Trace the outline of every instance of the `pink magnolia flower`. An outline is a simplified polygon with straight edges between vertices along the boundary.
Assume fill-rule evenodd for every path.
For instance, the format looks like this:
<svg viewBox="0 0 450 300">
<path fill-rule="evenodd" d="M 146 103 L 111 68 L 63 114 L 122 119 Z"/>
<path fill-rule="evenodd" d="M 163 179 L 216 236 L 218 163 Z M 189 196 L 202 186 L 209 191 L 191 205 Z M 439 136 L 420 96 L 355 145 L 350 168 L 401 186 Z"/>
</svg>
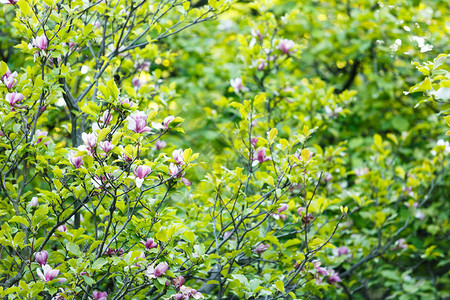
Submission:
<svg viewBox="0 0 450 300">
<path fill-rule="evenodd" d="M 324 175 L 324 180 L 327 182 L 331 181 L 333 177 L 332 174 L 328 173 L 330 172 L 325 172 Z"/>
<path fill-rule="evenodd" d="M 22 101 L 24 98 L 24 96 L 20 93 L 13 92 L 11 93 L 6 94 L 5 98 L 8 103 L 10 104 L 11 108 L 14 107 L 18 107 L 18 103 Z"/>
<path fill-rule="evenodd" d="M 199 299 L 205 299 L 203 295 L 195 289 L 182 285 L 180 288 L 179 293 L 172 295 L 170 298 L 177 300 L 181 300 L 194 299 L 198 300 Z"/>
<path fill-rule="evenodd" d="M 282 204 L 281 204 L 279 208 L 277 210 L 278 213 L 280 213 L 287 210 L 288 209 L 288 205 L 284 203 Z"/>
<path fill-rule="evenodd" d="M 19 0 L 0 0 L 0 3 L 7 4 L 13 4 L 13 5 L 17 3 Z"/>
<path fill-rule="evenodd" d="M 154 242 L 154 239 L 152 238 L 150 238 L 145 241 L 141 241 L 141 243 L 145 246 L 146 250 L 150 250 L 154 248 L 157 248 L 158 246 L 158 244 Z"/>
<path fill-rule="evenodd" d="M 150 131 L 151 129 L 152 128 L 148 127 L 146 122 L 147 120 L 147 116 L 144 112 L 140 111 L 137 111 L 128 117 L 127 116 L 128 124 L 127 128 L 132 131 L 136 133 L 142 133 Z"/>
<path fill-rule="evenodd" d="M 420 220 L 422 221 L 424 220 L 426 216 L 425 215 L 422 211 L 418 210 L 417 211 L 415 214 L 415 217 Z"/>
<path fill-rule="evenodd" d="M 329 274 L 329 278 L 327 279 L 328 283 L 336 285 L 336 283 L 340 282 L 342 281 L 340 277 L 339 278 L 339 273 L 335 272 L 334 270 L 330 270 Z"/>
<path fill-rule="evenodd" d="M 264 70 L 268 65 L 266 61 L 265 60 L 261 60 L 258 64 L 257 66 L 257 70 L 260 71 Z"/>
<path fill-rule="evenodd" d="M 43 266 L 47 264 L 47 260 L 49 255 L 47 251 L 43 250 L 44 251 L 38 252 L 35 255 L 36 262 Z"/>
<path fill-rule="evenodd" d="M 183 157 L 183 150 L 181 149 L 176 149 L 178 150 L 174 150 L 172 154 L 173 158 L 177 164 L 182 165 L 186 164 L 185 163 Z"/>
<path fill-rule="evenodd" d="M 6 73 L 2 76 L 2 80 L 6 87 L 9 89 L 13 88 L 17 83 L 17 79 L 15 77 L 19 76 L 17 72 L 11 73 L 11 72 L 8 67 Z"/>
<path fill-rule="evenodd" d="M 155 146 L 157 150 L 160 150 L 166 146 L 167 144 L 166 142 L 158 139 L 155 143 Z"/>
<path fill-rule="evenodd" d="M 251 32 L 251 34 L 261 40 L 263 37 L 263 36 L 259 30 L 257 29 L 252 29 Z"/>
<path fill-rule="evenodd" d="M 82 134 L 82 139 L 86 148 L 90 153 L 94 153 L 97 143 L 97 135 L 96 133 L 92 133 L 88 134 L 84 132 Z"/>
<path fill-rule="evenodd" d="M 319 260 L 315 260 L 311 262 L 313 263 L 315 269 L 317 270 L 317 273 L 323 276 L 328 276 L 329 274 L 326 268 L 320 267 L 321 266 L 321 262 Z"/>
<path fill-rule="evenodd" d="M 342 246 L 336 249 L 333 249 L 333 254 L 336 256 L 341 256 L 349 254 L 349 248 L 345 246 Z"/>
<path fill-rule="evenodd" d="M 112 119 L 112 115 L 109 110 L 106 110 L 103 114 L 99 121 L 101 123 L 105 125 L 108 125 Z"/>
<path fill-rule="evenodd" d="M 248 88 L 244 86 L 241 78 L 234 78 L 236 79 L 231 79 L 230 82 L 231 87 L 233 88 L 235 93 L 238 94 L 241 92 L 245 92 L 249 90 Z"/>
<path fill-rule="evenodd" d="M 92 297 L 96 300 L 107 300 L 107 296 L 108 296 L 107 292 L 104 292 L 94 291 Z"/>
<path fill-rule="evenodd" d="M 135 103 L 131 101 L 127 98 L 121 98 L 120 101 L 120 105 L 121 103 L 122 107 L 127 108 L 131 108 L 134 104 Z"/>
<path fill-rule="evenodd" d="M 180 168 L 178 167 L 179 166 L 173 163 L 170 163 L 169 170 L 169 175 L 170 175 L 177 178 L 181 178 L 182 176 Z"/>
<path fill-rule="evenodd" d="M 184 277 L 181 275 L 171 280 L 171 282 L 174 286 L 176 289 L 180 289 L 181 285 L 182 287 L 185 281 Z"/>
<path fill-rule="evenodd" d="M 145 178 L 148 174 L 152 172 L 152 169 L 149 167 L 145 165 L 141 165 L 134 169 L 134 173 L 136 177 L 136 185 L 139 189 L 141 187 L 143 182 L 144 182 Z"/>
<path fill-rule="evenodd" d="M 163 124 L 166 129 L 168 129 L 169 124 L 176 118 L 173 116 L 169 116 L 167 117 L 163 120 Z"/>
<path fill-rule="evenodd" d="M 303 211 L 304 213 L 305 209 L 304 207 L 299 207 L 297 210 L 299 217 L 302 217 Z"/>
<path fill-rule="evenodd" d="M 264 252 L 269 249 L 270 245 L 269 244 L 265 244 L 261 243 L 252 251 L 258 254 L 260 254 Z"/>
<path fill-rule="evenodd" d="M 162 276 L 169 268 L 168 263 L 166 262 L 162 262 L 156 266 L 156 268 L 155 269 L 153 265 L 150 265 L 147 269 L 145 273 L 150 279 L 153 279 Z"/>
<path fill-rule="evenodd" d="M 34 46 L 39 49 L 44 51 L 45 50 L 47 49 L 48 45 L 48 40 L 44 33 L 40 36 L 36 37 L 33 41 L 33 46 Z"/>
<path fill-rule="evenodd" d="M 101 141 L 99 145 L 102 150 L 106 153 L 107 153 L 113 149 L 114 147 L 114 145 L 108 141 L 103 141 L 102 143 Z"/>
<path fill-rule="evenodd" d="M 132 83 L 135 89 L 138 90 L 141 86 L 142 88 L 143 83 L 138 77 L 134 77 L 132 80 Z"/>
<path fill-rule="evenodd" d="M 37 268 L 37 274 L 44 282 L 48 282 L 52 280 L 58 276 L 59 272 L 59 270 L 53 269 L 48 265 L 47 264 L 42 267 L 43 272 L 42 273 L 41 268 Z"/>
<path fill-rule="evenodd" d="M 62 232 L 67 232 L 67 227 L 65 225 L 61 225 L 57 227 L 57 231 Z"/>
<path fill-rule="evenodd" d="M 258 143 L 258 138 L 251 138 L 251 145 L 252 143 L 253 147 L 256 147 L 257 141 Z"/>
<path fill-rule="evenodd" d="M 72 151 L 69 154 L 69 160 L 72 165 L 77 169 L 81 167 L 83 164 L 83 157 L 81 156 L 76 156 L 76 152 Z"/>
<path fill-rule="evenodd" d="M 266 152 L 264 148 L 257 150 L 257 154 L 256 157 L 253 158 L 254 162 L 253 165 L 257 165 L 259 163 L 263 163 L 263 162 L 271 160 L 271 158 L 270 157 L 266 157 Z"/>
<path fill-rule="evenodd" d="M 45 131 L 41 131 L 40 129 L 37 129 L 35 133 L 36 143 L 37 144 L 38 144 L 42 141 L 43 137 L 47 136 L 48 134 L 49 133 Z M 48 141 L 43 144 L 47 146 L 49 146 L 47 145 L 51 142 Z"/>
<path fill-rule="evenodd" d="M 29 203 L 28 206 L 31 207 L 37 207 L 39 205 L 38 200 L 38 198 L 36 197 L 32 197 L 32 198 Z"/>
<path fill-rule="evenodd" d="M 181 180 L 186 187 L 187 185 L 187 187 L 192 185 L 192 182 L 187 179 L 183 177 L 182 176 Z"/>
<path fill-rule="evenodd" d="M 406 244 L 406 240 L 402 238 L 403 239 L 400 239 L 395 242 L 393 250 L 403 250 L 408 248 L 408 244 Z"/>
<path fill-rule="evenodd" d="M 278 49 L 279 49 L 285 54 L 289 54 L 292 52 L 292 48 L 296 45 L 295 44 L 292 40 L 284 39 L 280 39 L 279 43 L 278 44 Z"/>
</svg>

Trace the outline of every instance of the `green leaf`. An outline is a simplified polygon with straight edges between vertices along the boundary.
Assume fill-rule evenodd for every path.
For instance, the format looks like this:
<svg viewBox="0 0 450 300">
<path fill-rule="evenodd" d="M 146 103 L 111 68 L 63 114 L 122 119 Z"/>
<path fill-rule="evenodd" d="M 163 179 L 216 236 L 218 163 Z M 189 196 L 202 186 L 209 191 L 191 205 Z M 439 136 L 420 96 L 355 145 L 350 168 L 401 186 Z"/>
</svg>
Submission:
<svg viewBox="0 0 450 300">
<path fill-rule="evenodd" d="M 81 256 L 82 256 L 82 252 L 80 250 L 79 246 L 76 244 L 72 243 L 68 243 L 66 246 L 66 248 L 69 252 L 78 257 Z"/>
<path fill-rule="evenodd" d="M 95 270 L 99 269 L 108 262 L 108 260 L 104 258 L 99 258 L 92 264 L 91 268 Z"/>
<path fill-rule="evenodd" d="M 107 127 L 108 128 L 105 128 L 101 129 L 99 133 L 98 132 L 98 136 L 97 141 L 99 142 L 103 140 L 108 134 L 111 130 L 111 129 Z"/>
</svg>

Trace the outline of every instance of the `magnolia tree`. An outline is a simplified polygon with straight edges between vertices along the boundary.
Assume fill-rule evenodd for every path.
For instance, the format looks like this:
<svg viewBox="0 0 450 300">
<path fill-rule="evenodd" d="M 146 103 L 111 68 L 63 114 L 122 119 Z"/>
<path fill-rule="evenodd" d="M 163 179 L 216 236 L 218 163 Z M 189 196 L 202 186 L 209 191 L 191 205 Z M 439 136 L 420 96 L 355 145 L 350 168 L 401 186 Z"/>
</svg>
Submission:
<svg viewBox="0 0 450 300">
<path fill-rule="evenodd" d="M 431 112 L 440 112 L 447 122 L 449 55 L 439 55 L 434 61 L 416 65 L 426 78 L 408 91 L 426 93 L 426 109 L 404 114 L 417 100 L 406 92 L 418 79 L 406 65 L 403 55 L 422 55 L 425 44 L 416 50 L 412 45 L 425 29 L 441 25 L 448 7 L 437 1 L 419 5 L 407 2 L 396 7 L 368 1 L 354 3 L 328 2 L 326 9 L 309 2 L 304 7 L 293 1 L 255 1 L 248 3 L 215 0 L 67 1 L 4 0 L 0 21 L 2 34 L 0 73 L 1 170 L 0 235 L 0 295 L 5 299 L 340 299 L 371 299 L 427 297 L 447 297 L 445 269 L 447 222 L 445 197 L 449 144 L 441 137 L 443 120 Z M 372 102 L 380 102 L 398 113 L 386 122 L 392 126 L 382 127 L 369 111 L 378 116 L 390 115 Z M 449 42 L 437 31 L 432 39 L 438 49 Z M 414 11 L 412 19 L 397 21 L 398 11 Z M 383 26 L 363 36 L 381 18 Z M 396 52 L 402 45 L 411 53 Z M 389 63 L 402 67 L 388 69 Z"/>
</svg>

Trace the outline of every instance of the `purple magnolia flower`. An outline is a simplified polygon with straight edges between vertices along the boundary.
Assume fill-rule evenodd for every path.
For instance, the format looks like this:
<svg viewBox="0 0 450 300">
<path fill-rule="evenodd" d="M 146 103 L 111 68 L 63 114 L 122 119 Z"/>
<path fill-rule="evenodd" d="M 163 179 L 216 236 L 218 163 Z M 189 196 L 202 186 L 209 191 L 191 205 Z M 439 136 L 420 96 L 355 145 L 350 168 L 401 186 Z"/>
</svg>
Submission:
<svg viewBox="0 0 450 300">
<path fill-rule="evenodd" d="M 279 43 L 278 44 L 278 49 L 279 49 L 285 54 L 289 54 L 292 52 L 292 48 L 296 45 L 295 44 L 292 40 L 284 39 L 280 39 Z"/>
<path fill-rule="evenodd" d="M 341 282 L 341 278 L 339 277 L 339 273 L 335 272 L 334 270 L 330 270 L 329 274 L 329 278 L 327 279 L 328 283 L 336 285 L 336 283 Z"/>
<path fill-rule="evenodd" d="M 333 251 L 336 256 L 341 256 L 349 254 L 349 248 L 345 246 L 342 246 L 338 248 Z"/>
<path fill-rule="evenodd" d="M 187 179 L 183 177 L 182 176 L 181 180 L 186 187 L 187 185 L 187 187 L 192 185 L 192 182 Z"/>
<path fill-rule="evenodd" d="M 311 262 L 313 263 L 315 269 L 317 270 L 317 273 L 323 276 L 328 276 L 329 274 L 326 268 L 320 267 L 321 266 L 321 262 L 319 260 L 315 260 Z"/>
<path fill-rule="evenodd" d="M 8 103 L 10 104 L 11 108 L 16 107 L 18 107 L 18 103 L 22 101 L 24 98 L 24 96 L 20 93 L 13 92 L 11 93 L 6 94 L 5 98 Z"/>
<path fill-rule="evenodd" d="M 107 292 L 94 291 L 92 297 L 96 300 L 107 300 L 107 296 L 108 296 Z"/>
<path fill-rule="evenodd" d="M 20 0 L 0 0 L 0 3 L 7 4 L 15 4 Z"/>
<path fill-rule="evenodd" d="M 264 252 L 269 249 L 270 245 L 269 244 L 265 244 L 261 243 L 252 251 L 258 254 L 260 254 Z"/>
<path fill-rule="evenodd" d="M 143 83 L 138 77 L 134 77 L 132 80 L 132 83 L 135 89 L 138 90 L 141 86 L 142 88 Z"/>
<path fill-rule="evenodd" d="M 238 94 L 241 92 L 245 92 L 249 90 L 248 88 L 244 86 L 241 78 L 234 78 L 236 79 L 231 79 L 230 82 L 231 87 L 233 88 L 235 93 Z"/>
<path fill-rule="evenodd" d="M 257 150 L 257 155 L 252 159 L 256 162 L 253 164 L 263 163 L 263 162 L 271 160 L 271 158 L 270 157 L 266 157 L 266 152 L 264 148 Z"/>
<path fill-rule="evenodd" d="M 256 147 L 257 141 L 258 143 L 258 138 L 251 138 L 251 145 L 252 143 L 253 147 Z"/>
<path fill-rule="evenodd" d="M 48 282 L 52 280 L 58 276 L 59 272 L 59 270 L 53 269 L 47 264 L 42 267 L 43 272 L 42 273 L 41 268 L 37 268 L 36 273 L 37 271 L 37 275 L 45 282 Z"/>
<path fill-rule="evenodd" d="M 260 71 L 264 70 L 268 65 L 266 61 L 265 60 L 261 60 L 258 64 L 257 66 L 257 70 Z"/>
<path fill-rule="evenodd" d="M 172 154 L 173 158 L 177 164 L 182 165 L 186 164 L 185 163 L 183 157 L 183 150 L 181 149 L 177 149 L 179 150 L 174 150 Z"/>
<path fill-rule="evenodd" d="M 47 251 L 43 250 L 44 251 L 38 252 L 35 255 L 36 262 L 43 266 L 47 264 L 47 260 L 49 255 Z"/>
<path fill-rule="evenodd" d="M 176 289 L 180 289 L 183 285 L 185 281 L 184 277 L 181 275 L 171 280 L 171 282 L 174 286 Z"/>
<path fill-rule="evenodd" d="M 46 131 L 42 131 L 39 129 L 37 129 L 35 133 L 36 143 L 37 144 L 38 144 L 42 141 L 43 137 L 47 136 L 48 134 L 48 132 Z M 48 146 L 49 142 L 50 141 L 48 141 L 43 144 L 47 146 Z"/>
<path fill-rule="evenodd" d="M 86 148 L 90 153 L 94 153 L 95 149 L 97 145 L 97 134 L 93 133 L 88 134 L 84 132 L 82 134 L 82 139 Z"/>
<path fill-rule="evenodd" d="M 156 266 L 156 268 L 152 265 L 150 265 L 147 269 L 145 273 L 150 279 L 153 279 L 162 276 L 169 268 L 168 263 L 166 262 L 162 262 Z"/>
<path fill-rule="evenodd" d="M 145 241 L 141 241 L 141 243 L 145 246 L 146 250 L 151 250 L 149 249 L 157 248 L 158 246 L 158 244 L 154 242 L 154 239 L 152 238 L 150 238 Z"/>
<path fill-rule="evenodd" d="M 157 150 L 160 150 L 166 146 L 167 144 L 166 142 L 158 139 L 155 143 L 155 146 Z"/>
<path fill-rule="evenodd" d="M 38 200 L 38 198 L 36 197 L 32 197 L 32 198 L 29 203 L 28 206 L 31 207 L 37 207 L 39 205 Z"/>
<path fill-rule="evenodd" d="M 140 188 L 145 179 L 145 178 L 148 174 L 152 172 L 152 170 L 150 167 L 143 165 L 141 165 L 134 169 L 134 173 L 136 177 L 136 186 Z"/>
<path fill-rule="evenodd" d="M 2 76 L 2 80 L 6 87 L 9 89 L 13 88 L 17 83 L 17 79 L 15 77 L 19 76 L 17 72 L 11 73 L 11 72 L 8 67 L 6 73 Z"/>
<path fill-rule="evenodd" d="M 278 213 L 280 213 L 287 210 L 288 209 L 288 205 L 284 203 L 282 204 L 281 204 L 279 208 L 277 210 Z"/>
<path fill-rule="evenodd" d="M 408 248 L 408 244 L 407 244 L 405 239 L 401 238 L 403 239 L 400 239 L 395 242 L 393 250 L 403 250 Z"/>
<path fill-rule="evenodd" d="M 107 153 L 113 149 L 114 147 L 114 145 L 108 141 L 103 141 L 102 143 L 101 141 L 99 145 L 102 150 L 106 153 Z"/>
<path fill-rule="evenodd" d="M 181 178 L 182 176 L 180 168 L 178 167 L 179 166 L 173 163 L 170 163 L 169 170 L 169 175 L 170 175 L 177 178 Z"/>
<path fill-rule="evenodd" d="M 103 114 L 99 121 L 101 123 L 105 125 L 108 125 L 112 119 L 112 115 L 109 110 L 106 110 Z"/>
<path fill-rule="evenodd" d="M 131 108 L 134 104 L 135 103 L 131 101 L 127 98 L 121 98 L 120 103 L 123 106 L 121 107 L 127 108 Z"/>
<path fill-rule="evenodd" d="M 146 122 L 147 120 L 147 116 L 144 112 L 140 111 L 136 111 L 136 112 L 132 114 L 127 118 L 128 122 L 128 124 L 127 128 L 132 131 L 136 133 L 142 133 L 150 131 L 151 129 L 152 128 L 148 127 Z"/>
<path fill-rule="evenodd" d="M 44 33 L 40 36 L 36 37 L 33 41 L 33 46 L 34 46 L 39 49 L 45 51 L 47 49 L 48 45 L 48 40 Z"/>
<path fill-rule="evenodd" d="M 174 116 L 170 116 L 166 117 L 163 121 L 163 125 L 167 130 L 169 126 L 169 125 L 175 118 Z"/>
<path fill-rule="evenodd" d="M 81 156 L 75 156 L 76 154 L 76 152 L 72 151 L 69 154 L 69 160 L 70 162 L 76 169 L 80 168 L 83 164 L 83 157 Z"/>
<path fill-rule="evenodd" d="M 169 299 L 181 300 L 196 299 L 196 300 L 200 299 L 204 299 L 204 297 L 201 293 L 194 289 L 186 286 L 182 285 L 179 290 L 179 293 L 172 295 Z"/>
<path fill-rule="evenodd" d="M 65 225 L 61 225 L 57 227 L 57 231 L 62 232 L 67 232 L 67 227 Z"/>
</svg>

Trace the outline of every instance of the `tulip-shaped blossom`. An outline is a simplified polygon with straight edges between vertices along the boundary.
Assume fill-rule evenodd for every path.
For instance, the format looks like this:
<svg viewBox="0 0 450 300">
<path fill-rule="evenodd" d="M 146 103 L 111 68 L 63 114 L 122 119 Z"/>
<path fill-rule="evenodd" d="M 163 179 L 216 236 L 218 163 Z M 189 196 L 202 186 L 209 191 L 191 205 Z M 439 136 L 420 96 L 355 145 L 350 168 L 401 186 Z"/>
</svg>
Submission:
<svg viewBox="0 0 450 300">
<path fill-rule="evenodd" d="M 135 89 L 138 90 L 141 86 L 142 88 L 143 83 L 138 77 L 134 77 L 132 80 L 132 83 Z"/>
<path fill-rule="evenodd" d="M 76 156 L 76 152 L 72 151 L 69 154 L 69 160 L 72 165 L 77 169 L 81 167 L 83 164 L 83 157 L 81 156 Z"/>
<path fill-rule="evenodd" d="M 166 142 L 158 139 L 155 143 L 155 146 L 157 150 L 160 150 L 166 146 L 167 144 Z"/>
<path fill-rule="evenodd" d="M 134 104 L 134 102 L 130 101 L 129 98 L 121 98 L 120 101 L 120 105 L 121 103 L 122 107 L 127 108 L 131 108 Z"/>
<path fill-rule="evenodd" d="M 48 132 L 44 131 L 42 131 L 39 129 L 37 129 L 35 133 L 36 143 L 37 144 L 39 144 L 42 140 L 44 137 L 48 135 Z M 50 141 L 48 141 L 43 144 L 47 146 L 48 146 L 49 142 Z"/>
<path fill-rule="evenodd" d="M 187 187 L 192 185 L 192 182 L 187 179 L 183 177 L 182 176 L 181 180 L 184 185 L 187 186 Z"/>
<path fill-rule="evenodd" d="M 336 285 L 336 283 L 340 282 L 342 281 L 340 277 L 339 278 L 339 273 L 334 271 L 335 270 L 330 270 L 329 273 L 329 278 L 327 279 L 328 283 Z"/>
<path fill-rule="evenodd" d="M 170 175 L 177 178 L 181 178 L 182 176 L 181 170 L 180 169 L 176 164 L 172 163 L 171 163 L 169 167 L 169 175 Z"/>
<path fill-rule="evenodd" d="M 319 260 L 315 260 L 311 262 L 313 263 L 315 269 L 317 270 L 317 273 L 323 276 L 328 276 L 329 274 L 326 268 L 320 267 L 321 266 L 321 262 Z"/>
<path fill-rule="evenodd" d="M 36 37 L 33 41 L 33 46 L 34 46 L 39 49 L 45 51 L 47 49 L 48 45 L 48 40 L 44 33 L 40 36 Z"/>
<path fill-rule="evenodd" d="M 244 86 L 241 78 L 234 78 L 236 79 L 231 79 L 230 82 L 231 87 L 233 88 L 235 93 L 238 94 L 241 92 L 245 92 L 249 90 L 248 88 Z"/>
<path fill-rule="evenodd" d="M 0 0 L 0 3 L 7 4 L 15 4 L 20 0 Z"/>
<path fill-rule="evenodd" d="M 264 70 L 268 65 L 266 61 L 265 60 L 261 60 L 258 64 L 257 66 L 257 70 L 260 71 Z"/>
<path fill-rule="evenodd" d="M 288 209 L 288 205 L 284 203 L 282 204 L 281 204 L 279 208 L 277 210 L 278 213 L 280 213 L 287 210 Z"/>
<path fill-rule="evenodd" d="M 333 254 L 337 256 L 341 256 L 349 254 L 349 248 L 345 246 L 342 246 L 336 249 L 333 249 Z"/>
<path fill-rule="evenodd" d="M 103 114 L 101 118 L 100 116 L 99 122 L 105 125 L 107 125 L 111 122 L 112 118 L 112 115 L 109 110 L 106 110 Z"/>
<path fill-rule="evenodd" d="M 184 165 L 185 163 L 183 157 L 183 150 L 181 149 L 177 149 L 179 150 L 174 150 L 172 154 L 173 158 L 178 165 Z"/>
<path fill-rule="evenodd" d="M 128 120 L 128 124 L 127 128 L 132 131 L 136 133 L 142 133 L 150 131 L 151 129 L 152 128 L 148 127 L 146 122 L 147 120 L 147 116 L 144 112 L 140 111 L 136 111 L 136 112 L 130 115 L 127 119 Z"/>
<path fill-rule="evenodd" d="M 142 165 L 135 168 L 134 173 L 136 177 L 136 185 L 139 189 L 141 187 L 143 182 L 144 182 L 145 178 L 148 174 L 152 172 L 152 170 L 150 167 L 143 165 Z"/>
<path fill-rule="evenodd" d="M 295 44 L 292 40 L 286 39 L 280 39 L 279 43 L 278 44 L 278 49 L 279 49 L 285 54 L 289 54 L 292 52 L 292 48 L 296 45 Z"/>
<path fill-rule="evenodd" d="M 6 87 L 9 89 L 13 88 L 17 83 L 17 79 L 15 77 L 19 76 L 18 75 L 18 73 L 16 72 L 11 73 L 11 72 L 8 67 L 6 73 L 2 76 L 2 80 Z"/>
<path fill-rule="evenodd" d="M 57 227 L 57 231 L 62 232 L 67 232 L 67 227 L 65 225 L 61 225 Z"/>
<path fill-rule="evenodd" d="M 256 147 L 257 141 L 258 143 L 258 138 L 251 138 L 251 145 L 252 143 L 253 147 Z"/>
<path fill-rule="evenodd" d="M 98 300 L 107 300 L 107 296 L 108 296 L 107 292 L 94 291 L 92 297 L 93 295 L 93 299 Z"/>
<path fill-rule="evenodd" d="M 170 299 L 178 300 L 197 299 L 195 300 L 201 299 L 205 299 L 203 295 L 195 289 L 182 285 L 179 290 L 179 293 L 175 294 L 170 297 Z"/>
<path fill-rule="evenodd" d="M 103 141 L 102 143 L 101 141 L 99 145 L 102 150 L 106 153 L 107 153 L 113 149 L 114 147 L 114 145 L 108 141 Z"/>
<path fill-rule="evenodd" d="M 150 250 L 154 248 L 157 248 L 158 246 L 157 242 L 156 244 L 153 238 L 150 238 L 145 241 L 141 241 L 141 243 L 145 246 L 146 250 Z"/>
<path fill-rule="evenodd" d="M 45 266 L 47 264 L 47 260 L 49 255 L 47 251 L 43 250 L 44 251 L 38 252 L 35 255 L 36 262 L 40 264 L 41 266 Z"/>
<path fill-rule="evenodd" d="M 11 93 L 6 94 L 5 98 L 8 103 L 10 104 L 11 108 L 16 107 L 18 107 L 18 103 L 22 101 L 24 98 L 24 96 L 20 93 L 13 92 Z"/>
<path fill-rule="evenodd" d="M 41 278 L 44 282 L 48 282 L 52 280 L 58 276 L 59 272 L 59 270 L 53 269 L 48 265 L 47 264 L 42 267 L 43 272 L 42 273 L 41 268 L 37 268 L 36 272 L 40 279 Z"/>
<path fill-rule="evenodd" d="M 174 116 L 169 116 L 167 117 L 163 120 L 163 124 L 164 128 L 168 129 L 169 125 L 175 118 Z"/>
<path fill-rule="evenodd" d="M 253 165 L 255 166 L 259 163 L 263 163 L 263 162 L 271 160 L 271 158 L 266 156 L 266 152 L 264 148 L 257 150 L 257 154 L 256 157 L 253 158 L 254 162 Z"/>
<path fill-rule="evenodd" d="M 162 276 L 169 268 L 168 263 L 166 262 L 162 262 L 156 266 L 156 268 L 152 265 L 150 265 L 147 269 L 145 273 L 150 279 L 153 279 Z"/>
<path fill-rule="evenodd" d="M 171 282 L 175 288 L 176 290 L 180 289 L 183 285 L 185 281 L 184 277 L 181 275 L 171 280 Z"/>
<path fill-rule="evenodd" d="M 90 152 L 91 154 L 95 152 L 95 149 L 97 145 L 97 135 L 96 133 L 92 133 L 88 134 L 84 132 L 82 134 L 82 139 L 84 143 L 84 149 Z"/>
<path fill-rule="evenodd" d="M 408 248 L 408 244 L 407 244 L 405 239 L 400 239 L 395 242 L 393 250 L 403 250 Z"/>
<path fill-rule="evenodd" d="M 31 207 L 37 207 L 39 205 L 38 200 L 38 198 L 36 197 L 32 197 L 32 198 L 29 203 L 28 206 Z"/>
<path fill-rule="evenodd" d="M 260 254 L 264 252 L 269 249 L 270 244 L 265 244 L 261 243 L 252 251 L 258 254 Z"/>
</svg>

